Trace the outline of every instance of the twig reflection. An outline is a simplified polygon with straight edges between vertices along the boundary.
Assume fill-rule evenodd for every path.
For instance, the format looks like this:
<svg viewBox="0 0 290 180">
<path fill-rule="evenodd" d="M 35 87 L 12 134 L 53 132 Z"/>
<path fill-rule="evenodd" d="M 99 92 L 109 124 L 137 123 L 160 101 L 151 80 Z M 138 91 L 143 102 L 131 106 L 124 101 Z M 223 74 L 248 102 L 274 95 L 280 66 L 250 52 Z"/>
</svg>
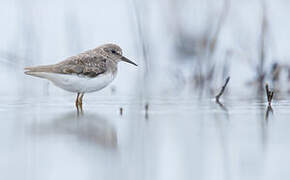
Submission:
<svg viewBox="0 0 290 180">
<path fill-rule="evenodd" d="M 223 110 L 227 113 L 228 113 L 228 109 L 219 101 L 216 101 L 216 102 L 221 108 Z"/>
<path fill-rule="evenodd" d="M 220 101 L 216 101 L 216 102 L 221 108 L 225 113 L 226 114 L 226 118 L 229 119 L 229 115 L 228 110 L 224 105 L 224 103 L 223 105 Z"/>
<path fill-rule="evenodd" d="M 272 109 L 271 105 L 268 105 L 266 110 L 265 119 L 267 124 L 268 122 L 268 121 L 270 114 L 273 115 L 274 113 L 273 109 Z"/>
</svg>

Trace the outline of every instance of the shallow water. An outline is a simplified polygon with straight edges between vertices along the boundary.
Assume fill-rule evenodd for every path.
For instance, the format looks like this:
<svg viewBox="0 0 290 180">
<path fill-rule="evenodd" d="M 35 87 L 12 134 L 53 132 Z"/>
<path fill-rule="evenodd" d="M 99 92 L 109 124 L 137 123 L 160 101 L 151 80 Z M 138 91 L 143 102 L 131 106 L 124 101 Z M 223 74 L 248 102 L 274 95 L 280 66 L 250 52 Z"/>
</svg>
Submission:
<svg viewBox="0 0 290 180">
<path fill-rule="evenodd" d="M 289 114 L 290 102 L 285 100 L 276 102 L 272 105 L 273 113 L 270 112 L 266 118 L 267 107 L 265 103 L 259 100 L 249 101 L 227 101 L 223 108 L 210 99 L 171 99 L 151 98 L 147 117 L 144 109 L 144 105 L 137 100 L 126 98 L 116 98 L 106 99 L 98 97 L 94 97 L 86 100 L 84 115 L 78 117 L 74 110 L 72 103 L 65 98 L 40 98 L 36 100 L 29 99 L 8 101 L 3 100 L 0 106 L 1 116 L 0 140 L 1 144 L 0 179 L 25 179 L 29 180 L 46 179 L 126 179 L 203 179 L 207 180 L 214 179 L 287 179 L 290 174 L 289 168 L 290 156 L 290 127 Z M 123 116 L 119 114 L 119 107 L 123 107 Z"/>
</svg>

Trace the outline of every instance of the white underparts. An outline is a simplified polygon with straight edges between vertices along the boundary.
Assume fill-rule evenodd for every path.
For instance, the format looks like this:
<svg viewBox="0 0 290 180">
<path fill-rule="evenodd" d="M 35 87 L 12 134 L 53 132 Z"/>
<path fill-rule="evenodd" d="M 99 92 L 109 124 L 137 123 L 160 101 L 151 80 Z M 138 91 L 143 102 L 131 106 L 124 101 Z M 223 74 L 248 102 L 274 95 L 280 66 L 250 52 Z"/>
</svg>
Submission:
<svg viewBox="0 0 290 180">
<path fill-rule="evenodd" d="M 31 72 L 30 75 L 39 77 L 44 78 L 49 80 L 55 85 L 65 90 L 72 92 L 87 93 L 97 91 L 102 89 L 112 82 L 113 81 L 115 77 L 115 73 L 109 73 L 109 72 L 102 74 L 99 75 L 94 78 L 92 78 L 80 75 L 70 74 L 61 74 L 42 72 Z"/>
</svg>

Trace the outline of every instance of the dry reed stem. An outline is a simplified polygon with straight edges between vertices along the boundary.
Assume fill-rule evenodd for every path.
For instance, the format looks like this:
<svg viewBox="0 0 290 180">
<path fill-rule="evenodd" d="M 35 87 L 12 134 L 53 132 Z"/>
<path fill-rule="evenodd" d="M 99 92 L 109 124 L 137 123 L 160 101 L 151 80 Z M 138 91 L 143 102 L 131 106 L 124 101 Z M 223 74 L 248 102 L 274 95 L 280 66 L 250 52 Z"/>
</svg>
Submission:
<svg viewBox="0 0 290 180">
<path fill-rule="evenodd" d="M 267 97 L 269 107 L 270 105 L 271 107 L 272 98 L 273 100 L 274 91 L 272 91 L 269 89 L 269 85 L 267 83 L 265 86 Z"/>
<path fill-rule="evenodd" d="M 221 90 L 216 96 L 216 102 L 219 102 L 219 98 L 221 97 L 224 92 L 227 85 L 230 79 L 230 77 L 227 77 L 227 78 L 224 85 L 223 86 Z"/>
</svg>

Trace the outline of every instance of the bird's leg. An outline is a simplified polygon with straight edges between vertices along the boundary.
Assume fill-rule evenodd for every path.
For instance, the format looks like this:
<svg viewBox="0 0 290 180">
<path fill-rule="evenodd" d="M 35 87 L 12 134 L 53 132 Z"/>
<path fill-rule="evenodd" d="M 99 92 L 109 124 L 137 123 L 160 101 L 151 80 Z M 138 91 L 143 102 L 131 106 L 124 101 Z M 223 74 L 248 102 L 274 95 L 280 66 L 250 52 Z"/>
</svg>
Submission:
<svg viewBox="0 0 290 180">
<path fill-rule="evenodd" d="M 80 93 L 77 93 L 76 102 L 75 100 L 75 105 L 77 109 L 77 113 L 79 114 L 79 97 Z"/>
<path fill-rule="evenodd" d="M 84 94 L 85 93 L 81 93 L 78 100 L 81 111 L 82 112 L 83 112 L 82 103 L 83 105 L 82 101 Z"/>
<path fill-rule="evenodd" d="M 79 100 L 79 104 L 82 105 L 82 101 L 84 94 L 85 93 L 80 93 Z"/>
</svg>

